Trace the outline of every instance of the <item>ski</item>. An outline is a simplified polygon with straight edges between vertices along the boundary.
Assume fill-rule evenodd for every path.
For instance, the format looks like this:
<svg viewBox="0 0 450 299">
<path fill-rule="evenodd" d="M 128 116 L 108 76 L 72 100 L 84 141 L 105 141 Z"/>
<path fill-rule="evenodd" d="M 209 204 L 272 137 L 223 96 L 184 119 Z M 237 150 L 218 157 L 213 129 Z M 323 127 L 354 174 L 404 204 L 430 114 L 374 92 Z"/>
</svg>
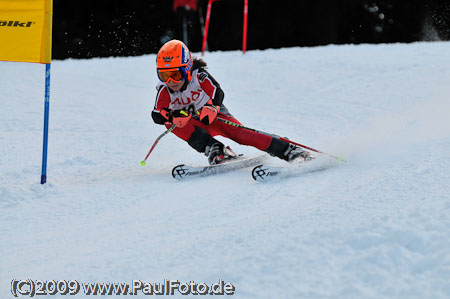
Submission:
<svg viewBox="0 0 450 299">
<path fill-rule="evenodd" d="M 240 156 L 236 158 L 218 165 L 198 166 L 197 167 L 188 165 L 182 164 L 175 166 L 172 170 L 172 176 L 177 180 L 182 180 L 188 178 L 197 177 L 201 177 L 229 172 L 235 170 L 244 168 L 254 166 L 263 162 L 269 156 L 266 154 L 255 156 L 256 157 L 247 158 L 243 156 Z"/>
<path fill-rule="evenodd" d="M 255 181 L 262 182 L 272 181 L 283 178 L 302 175 L 309 173 L 325 170 L 334 166 L 337 165 L 337 162 L 332 160 L 321 160 L 315 159 L 313 160 L 299 163 L 291 164 L 287 166 L 274 166 L 261 164 L 254 167 L 252 171 L 252 176 Z"/>
</svg>

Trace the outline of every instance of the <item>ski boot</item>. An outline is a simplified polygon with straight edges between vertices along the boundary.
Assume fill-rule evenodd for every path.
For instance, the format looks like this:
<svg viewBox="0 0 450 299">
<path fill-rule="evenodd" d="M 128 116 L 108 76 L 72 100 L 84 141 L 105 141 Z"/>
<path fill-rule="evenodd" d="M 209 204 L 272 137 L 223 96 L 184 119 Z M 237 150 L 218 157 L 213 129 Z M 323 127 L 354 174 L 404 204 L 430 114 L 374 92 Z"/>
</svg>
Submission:
<svg viewBox="0 0 450 299">
<path fill-rule="evenodd" d="M 273 138 L 270 145 L 265 151 L 271 155 L 279 158 L 288 162 L 298 161 L 299 162 L 309 161 L 315 158 L 309 152 L 300 147 L 283 140 L 277 138 Z"/>
<path fill-rule="evenodd" d="M 225 147 L 222 143 L 218 142 L 217 142 L 210 146 L 207 146 L 205 150 L 205 154 L 208 158 L 208 161 L 210 165 L 214 165 L 221 164 L 227 161 L 234 159 L 236 159 L 238 156 L 229 146 Z"/>
<path fill-rule="evenodd" d="M 295 160 L 300 162 L 309 161 L 315 158 L 311 153 L 307 151 L 300 147 L 293 144 L 289 144 L 289 145 L 284 154 L 284 156 L 288 159 L 285 159 L 289 162 L 295 161 Z"/>
</svg>

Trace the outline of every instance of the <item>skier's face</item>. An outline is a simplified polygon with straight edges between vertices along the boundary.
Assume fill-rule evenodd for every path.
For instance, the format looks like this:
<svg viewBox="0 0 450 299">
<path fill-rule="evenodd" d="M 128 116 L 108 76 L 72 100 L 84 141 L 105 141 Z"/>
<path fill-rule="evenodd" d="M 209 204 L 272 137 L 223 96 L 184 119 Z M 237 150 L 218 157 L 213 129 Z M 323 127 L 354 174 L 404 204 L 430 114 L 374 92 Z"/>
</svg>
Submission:
<svg viewBox="0 0 450 299">
<path fill-rule="evenodd" d="M 184 84 L 185 80 L 184 78 L 182 81 L 177 83 L 171 80 L 168 80 L 170 81 L 165 84 L 172 90 L 175 91 L 175 92 L 180 90 Z"/>
</svg>

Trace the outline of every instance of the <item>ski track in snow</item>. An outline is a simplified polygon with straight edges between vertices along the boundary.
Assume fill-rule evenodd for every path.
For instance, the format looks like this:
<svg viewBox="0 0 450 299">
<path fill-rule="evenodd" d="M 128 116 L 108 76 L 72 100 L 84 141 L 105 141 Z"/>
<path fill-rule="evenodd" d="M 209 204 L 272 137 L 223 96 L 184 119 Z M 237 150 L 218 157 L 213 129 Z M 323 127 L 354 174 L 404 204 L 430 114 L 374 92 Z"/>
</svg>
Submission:
<svg viewBox="0 0 450 299">
<path fill-rule="evenodd" d="M 150 157 L 146 168 L 138 166 L 153 142 L 165 130 L 149 119 L 156 91 L 155 56 L 56 61 L 52 63 L 48 176 L 48 185 L 39 185 L 42 137 L 44 66 L 20 63 L 0 63 L 0 95 L 3 104 L 0 113 L 0 298 L 12 296 L 8 287 L 12 279 L 77 280 L 81 282 L 130 282 L 135 279 L 159 283 L 165 279 L 214 283 L 222 279 L 236 286 L 235 298 L 450 298 L 450 133 L 449 42 L 384 45 L 334 46 L 257 51 L 208 53 L 205 58 L 212 74 L 221 84 L 226 94 L 225 103 L 235 117 L 247 126 L 280 135 L 335 155 L 343 156 L 348 162 L 326 170 L 266 183 L 253 182 L 249 169 L 187 181 L 174 181 L 170 175 L 171 167 L 181 163 L 201 166 L 207 159 L 171 134 L 164 137 Z M 221 139 L 239 152 L 253 156 L 256 150 Z M 268 164 L 283 165 L 282 161 L 271 159 Z"/>
</svg>

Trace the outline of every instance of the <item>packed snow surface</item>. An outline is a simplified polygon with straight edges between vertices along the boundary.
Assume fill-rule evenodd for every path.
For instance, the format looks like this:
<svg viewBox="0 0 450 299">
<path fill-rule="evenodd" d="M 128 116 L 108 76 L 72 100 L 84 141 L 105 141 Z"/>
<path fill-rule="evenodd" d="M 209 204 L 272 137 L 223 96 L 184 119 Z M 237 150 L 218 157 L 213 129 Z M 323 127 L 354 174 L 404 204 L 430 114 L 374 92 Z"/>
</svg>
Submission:
<svg viewBox="0 0 450 299">
<path fill-rule="evenodd" d="M 156 93 L 155 54 L 140 57 L 53 61 L 52 66 L 48 171 L 48 184 L 40 185 L 44 98 L 44 65 L 2 62 L 0 68 L 0 298 L 12 297 L 10 287 L 12 279 L 55 280 L 76 280 L 80 282 L 161 282 L 165 279 L 212 284 L 221 280 L 234 284 L 236 298 L 450 298 L 450 42 L 385 45 L 355 45 L 276 49 L 261 51 L 207 53 L 205 57 L 211 74 L 219 81 L 226 94 L 224 102 L 234 116 L 246 126 L 286 137 L 324 152 L 344 157 L 348 162 L 324 171 L 308 173 L 268 183 L 256 183 L 251 177 L 250 168 L 220 175 L 179 182 L 170 177 L 171 167 L 181 163 L 204 165 L 207 159 L 172 134 L 162 138 L 144 168 L 139 165 L 154 141 L 166 128 L 153 123 L 150 117 Z M 238 152 L 251 156 L 259 151 L 219 138 Z M 285 162 L 272 158 L 267 163 L 282 166 Z"/>
</svg>

